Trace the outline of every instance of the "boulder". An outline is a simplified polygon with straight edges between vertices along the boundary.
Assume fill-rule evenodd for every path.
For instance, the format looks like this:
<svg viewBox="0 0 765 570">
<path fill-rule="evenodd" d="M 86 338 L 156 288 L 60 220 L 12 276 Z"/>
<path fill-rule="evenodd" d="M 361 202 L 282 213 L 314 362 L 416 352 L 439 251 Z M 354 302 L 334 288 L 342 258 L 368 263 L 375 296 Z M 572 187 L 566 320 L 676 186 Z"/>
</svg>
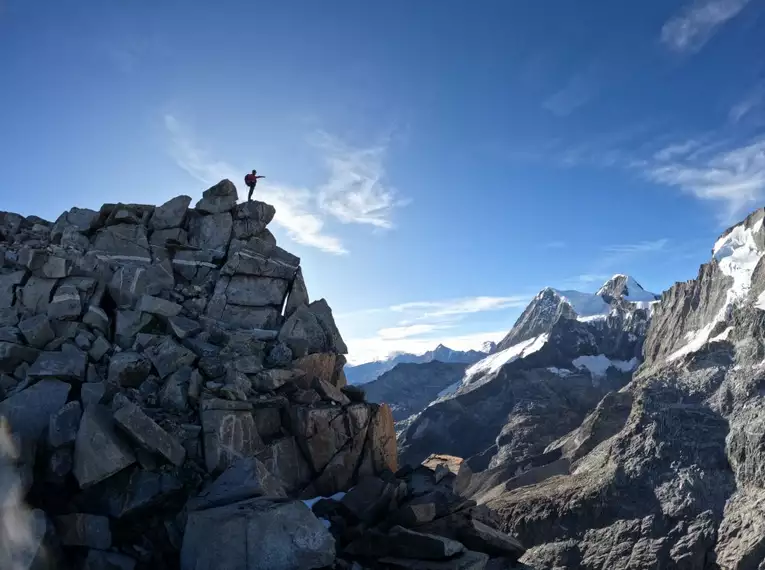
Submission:
<svg viewBox="0 0 765 570">
<path fill-rule="evenodd" d="M 78 505 L 82 508 L 86 508 L 91 512 L 109 516 L 116 519 L 121 519 L 127 517 L 133 517 L 150 512 L 152 508 L 158 507 L 175 499 L 183 489 L 183 484 L 171 473 L 146 471 L 137 467 L 126 469 L 94 486 L 89 488 L 78 497 Z"/>
<path fill-rule="evenodd" d="M 288 345 L 292 351 L 294 356 L 300 357 L 309 354 L 323 352 L 327 349 L 327 334 L 314 313 L 309 310 L 307 306 L 301 306 L 289 317 L 280 330 L 278 339 Z"/>
<path fill-rule="evenodd" d="M 188 408 L 188 399 L 192 370 L 189 366 L 184 366 L 169 376 L 166 380 L 159 393 L 159 402 L 162 407 L 177 412 L 185 412 Z"/>
<path fill-rule="evenodd" d="M 152 218 L 150 219 L 149 226 L 153 231 L 180 227 L 183 223 L 186 213 L 191 202 L 191 197 L 182 195 L 171 199 L 155 209 Z"/>
<path fill-rule="evenodd" d="M 373 523 L 389 510 L 391 503 L 395 496 L 397 486 L 374 476 L 369 476 L 363 478 L 342 497 L 341 503 L 357 520 L 369 524 Z"/>
<path fill-rule="evenodd" d="M 38 249 L 33 249 L 25 247 L 19 253 L 19 262 L 27 267 L 34 276 L 49 279 L 61 279 L 67 277 L 71 269 L 71 262 L 64 258 L 52 255 L 46 251 Z"/>
<path fill-rule="evenodd" d="M 177 316 L 173 316 L 168 319 L 168 324 L 172 332 L 178 339 L 182 340 L 192 336 L 201 330 L 201 326 L 199 322 L 185 317 Z"/>
<path fill-rule="evenodd" d="M 148 314 L 130 310 L 118 310 L 115 321 L 115 343 L 120 347 L 124 349 L 129 349 L 133 344 L 137 335 L 149 329 L 154 321 L 152 316 Z"/>
<path fill-rule="evenodd" d="M 59 411 L 66 402 L 71 387 L 67 383 L 52 379 L 44 379 L 0 402 L 0 417 L 5 417 L 9 424 L 12 432 L 20 436 L 27 441 L 36 442 L 49 425 L 51 415 Z"/>
<path fill-rule="evenodd" d="M 195 209 L 206 214 L 217 214 L 230 211 L 236 207 L 238 200 L 238 195 L 235 185 L 230 181 L 225 179 L 210 188 L 204 191 L 202 199 L 197 202 Z"/>
<path fill-rule="evenodd" d="M 73 350 L 69 350 L 60 352 L 41 352 L 28 371 L 27 376 L 31 378 L 58 378 L 81 382 L 85 380 L 88 362 L 86 353 L 80 351 L 73 347 Z"/>
<path fill-rule="evenodd" d="M 241 275 L 286 280 L 284 281 L 291 282 L 295 276 L 298 268 L 282 261 L 278 260 L 250 250 L 242 250 L 231 254 L 221 270 L 221 275 L 228 276 Z"/>
<path fill-rule="evenodd" d="M 82 313 L 82 302 L 79 292 L 76 287 L 69 285 L 61 285 L 56 291 L 48 306 L 47 314 L 50 319 L 69 320 L 78 320 Z"/>
<path fill-rule="evenodd" d="M 350 403 L 350 399 L 339 389 L 330 383 L 317 379 L 314 379 L 313 388 L 319 393 L 323 400 L 328 401 L 332 401 L 341 405 L 346 405 Z"/>
<path fill-rule="evenodd" d="M 328 349 L 333 352 L 340 354 L 347 354 L 348 350 L 335 323 L 331 309 L 325 299 L 321 299 L 308 305 L 308 309 L 314 314 L 324 330 L 327 336 L 328 342 Z"/>
<path fill-rule="evenodd" d="M 106 385 L 102 382 L 96 382 L 94 383 L 86 383 L 81 386 L 81 398 L 83 407 L 86 408 L 91 405 L 100 403 L 106 392 Z"/>
<path fill-rule="evenodd" d="M 391 554 L 396 557 L 435 560 L 443 560 L 465 551 L 465 546 L 454 540 L 440 536 L 416 532 L 396 525 L 389 531 Z"/>
<path fill-rule="evenodd" d="M 271 498 L 287 497 L 284 484 L 270 473 L 262 462 L 253 457 L 239 459 L 226 468 L 220 476 L 197 496 L 189 501 L 186 510 L 191 511 L 199 510 L 221 506 L 257 497 L 265 496 Z"/>
<path fill-rule="evenodd" d="M 259 498 L 220 507 L 190 513 L 188 519 L 184 536 L 180 564 L 181 570 L 197 570 L 203 568 L 225 568 L 233 570 L 253 570 L 267 568 L 271 570 L 305 570 L 331 566 L 335 559 L 335 542 L 328 530 L 301 501 L 275 501 Z"/>
<path fill-rule="evenodd" d="M 79 513 L 57 516 L 54 521 L 61 544 L 68 546 L 85 546 L 98 549 L 107 549 L 111 547 L 112 540 L 108 517 Z"/>
<path fill-rule="evenodd" d="M 82 414 L 82 408 L 79 401 L 71 401 L 50 416 L 48 434 L 48 442 L 51 447 L 56 448 L 73 443 L 76 439 Z"/>
<path fill-rule="evenodd" d="M 166 336 L 147 346 L 144 353 L 151 361 L 161 378 L 165 378 L 182 367 L 192 365 L 195 361 L 197 357 L 193 352 L 178 344 L 170 337 Z"/>
<path fill-rule="evenodd" d="M 88 306 L 82 319 L 83 323 L 88 325 L 93 329 L 105 334 L 109 333 L 109 319 L 104 310 L 97 306 L 91 304 Z"/>
<path fill-rule="evenodd" d="M 28 345 L 38 348 L 44 348 L 44 346 L 54 339 L 55 335 L 48 319 L 45 315 L 37 315 L 24 320 L 19 323 L 19 329 L 24 337 Z"/>
<path fill-rule="evenodd" d="M 103 336 L 99 334 L 92 343 L 87 353 L 92 362 L 99 362 L 112 348 L 111 343 Z"/>
<path fill-rule="evenodd" d="M 283 342 L 277 342 L 268 353 L 266 359 L 266 365 L 274 367 L 283 367 L 289 365 L 293 359 L 293 355 L 291 350 L 287 344 Z"/>
<path fill-rule="evenodd" d="M 91 250 L 101 259 L 110 261 L 140 263 L 150 264 L 152 259 L 145 226 L 129 223 L 121 223 L 98 230 L 93 242 Z"/>
<path fill-rule="evenodd" d="M 111 476 L 134 463 L 136 459 L 129 445 L 115 433 L 113 422 L 108 410 L 96 403 L 85 407 L 75 443 L 74 465 L 73 472 L 81 488 L 87 488 Z"/>
<path fill-rule="evenodd" d="M 157 453 L 176 466 L 182 466 L 186 454 L 185 450 L 178 441 L 164 430 L 150 418 L 136 405 L 128 403 L 115 412 L 114 419 L 117 425 L 121 428 L 135 441 L 142 447 L 148 451 Z"/>
<path fill-rule="evenodd" d="M 225 293 L 228 303 L 244 306 L 258 307 L 272 305 L 281 307 L 287 292 L 288 281 L 266 277 L 257 277 L 246 275 L 234 275 L 231 279 Z"/>
<path fill-rule="evenodd" d="M 225 212 L 206 216 L 191 216 L 189 220 L 188 237 L 191 246 L 207 252 L 211 255 L 213 262 L 223 260 L 226 256 L 231 236 L 233 222 L 230 212 Z"/>
<path fill-rule="evenodd" d="M 393 417 L 390 407 L 386 404 L 383 404 L 378 407 L 371 420 L 368 431 L 368 439 L 367 448 L 371 454 L 372 467 L 375 473 L 379 472 L 385 469 L 396 472 L 398 468 L 396 435 Z"/>
<path fill-rule="evenodd" d="M 255 374 L 252 379 L 252 387 L 257 391 L 266 392 L 275 390 L 280 387 L 289 382 L 293 382 L 305 376 L 303 372 L 299 370 L 269 369 Z"/>
<path fill-rule="evenodd" d="M 22 306 L 32 313 L 38 314 L 47 312 L 52 297 L 53 289 L 57 286 L 58 281 L 54 279 L 49 279 L 32 276 L 28 280 L 24 286 L 17 289 L 17 295 Z M 2 306 L 2 289 L 0 284 L 0 306 Z"/>
<path fill-rule="evenodd" d="M 350 437 L 346 429 L 346 417 L 343 409 L 333 406 L 311 407 L 301 406 L 292 406 L 289 411 L 292 429 L 311 466 L 315 472 L 320 473 L 334 456 L 347 442 Z"/>
<path fill-rule="evenodd" d="M 234 234 L 237 239 L 246 239 L 251 238 L 260 234 L 272 220 L 275 214 L 275 209 L 272 205 L 255 200 L 238 204 L 234 213 Z"/>
<path fill-rule="evenodd" d="M 312 475 L 311 470 L 294 436 L 289 436 L 273 441 L 255 455 L 266 466 L 267 470 L 284 483 L 286 489 L 289 493 L 293 493 L 301 489 L 310 482 Z"/>
<path fill-rule="evenodd" d="M 35 361 L 40 354 L 38 350 L 33 348 L 14 343 L 4 342 L 0 342 L 0 372 L 9 373 L 13 373 L 21 363 L 30 363 Z"/>
<path fill-rule="evenodd" d="M 127 387 L 138 388 L 151 372 L 152 365 L 150 361 L 142 355 L 135 352 L 121 352 L 113 355 L 109 363 L 108 374 L 107 379 L 109 383 L 119 387 Z"/>
<path fill-rule="evenodd" d="M 60 240 L 64 230 L 70 228 L 80 233 L 86 233 L 98 227 L 100 213 L 91 209 L 79 208 L 75 207 L 66 212 L 62 213 L 56 221 L 51 230 L 51 241 L 56 242 Z"/>
<path fill-rule="evenodd" d="M 17 271 L 12 273 L 0 275 L 0 308 L 9 308 L 13 306 L 15 302 L 17 287 L 24 282 L 26 275 L 26 271 Z"/>
<path fill-rule="evenodd" d="M 457 537 L 467 548 L 494 556 L 506 557 L 516 561 L 524 554 L 526 550 L 518 540 L 509 535 L 494 529 L 487 525 L 477 520 L 470 518 L 457 528 Z"/>
<path fill-rule="evenodd" d="M 285 306 L 285 316 L 290 317 L 299 307 L 310 304 L 309 297 L 306 285 L 302 273 L 302 269 L 298 269 L 298 270 L 294 277 L 287 302 Z"/>
<path fill-rule="evenodd" d="M 137 311 L 151 314 L 162 317 L 174 317 L 178 315 L 182 309 L 181 305 L 161 298 L 148 295 L 143 295 L 140 299 L 136 308 Z"/>
<path fill-rule="evenodd" d="M 306 373 L 304 380 L 300 385 L 304 388 L 312 388 L 315 381 L 331 384 L 334 376 L 336 355 L 332 353 L 315 353 L 304 356 L 293 361 L 292 368 L 300 370 Z"/>
<path fill-rule="evenodd" d="M 200 414 L 203 432 L 203 445 L 206 465 L 208 472 L 219 472 L 223 470 L 236 460 L 240 458 L 253 456 L 263 448 L 263 443 L 257 431 L 251 411 L 253 406 L 246 402 L 239 402 L 216 399 L 202 400 L 200 408 Z"/>
</svg>

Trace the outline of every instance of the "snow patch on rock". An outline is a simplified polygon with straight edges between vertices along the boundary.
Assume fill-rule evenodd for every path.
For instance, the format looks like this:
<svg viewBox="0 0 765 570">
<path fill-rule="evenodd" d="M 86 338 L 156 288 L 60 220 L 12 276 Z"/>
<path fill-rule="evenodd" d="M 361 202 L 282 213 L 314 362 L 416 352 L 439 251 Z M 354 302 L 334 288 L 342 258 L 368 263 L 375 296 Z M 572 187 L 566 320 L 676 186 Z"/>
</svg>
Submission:
<svg viewBox="0 0 765 570">
<path fill-rule="evenodd" d="M 571 364 L 580 369 L 587 369 L 594 376 L 605 376 L 609 368 L 613 367 L 623 372 L 628 372 L 633 370 L 638 367 L 639 361 L 636 357 L 628 361 L 616 360 L 612 360 L 602 354 L 597 355 L 589 355 L 581 356 L 573 360 Z"/>
</svg>

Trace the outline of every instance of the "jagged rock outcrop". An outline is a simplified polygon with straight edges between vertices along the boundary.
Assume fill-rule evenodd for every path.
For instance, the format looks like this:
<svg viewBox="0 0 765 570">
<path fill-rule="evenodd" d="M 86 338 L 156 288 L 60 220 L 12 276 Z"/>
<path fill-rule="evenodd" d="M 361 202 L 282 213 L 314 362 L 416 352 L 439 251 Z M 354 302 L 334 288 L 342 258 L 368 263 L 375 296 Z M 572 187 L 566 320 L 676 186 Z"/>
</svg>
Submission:
<svg viewBox="0 0 765 570">
<path fill-rule="evenodd" d="M 267 227 L 275 208 L 260 202 L 239 203 L 235 185 L 225 180 L 206 191 L 194 209 L 188 196 L 177 197 L 162 205 L 106 204 L 98 211 L 74 208 L 53 223 L 3 212 L 0 216 L 0 407 L 14 445 L 12 466 L 0 462 L 4 495 L 27 499 L 35 510 L 3 511 L 3 517 L 15 516 L 25 543 L 17 547 L 3 533 L 0 566 L 22 570 L 38 568 L 41 549 L 54 554 L 57 568 L 308 568 L 333 566 L 337 553 L 330 531 L 297 499 L 348 491 L 362 478 L 397 470 L 395 434 L 389 407 L 365 402 L 359 393 L 345 394 L 345 346 L 326 301 L 310 301 L 298 258 L 277 246 Z"/>
<path fill-rule="evenodd" d="M 606 394 L 626 384 L 637 366 L 650 317 L 651 302 L 631 301 L 623 296 L 612 296 L 617 292 L 626 293 L 625 283 L 635 283 L 629 291 L 635 297 L 655 299 L 654 295 L 644 292 L 631 277 L 615 276 L 604 285 L 604 294 L 590 294 L 546 288 L 535 297 L 519 318 L 511 331 L 498 345 L 494 353 L 468 368 L 463 378 L 442 393 L 438 399 L 409 421 L 399 436 L 400 454 L 404 462 L 418 462 L 432 452 L 472 458 L 473 470 L 495 469 L 514 473 L 533 463 L 535 457 L 544 453 L 546 447 L 578 426 Z"/>
<path fill-rule="evenodd" d="M 433 361 L 426 363 L 419 364 L 409 363 L 399 364 L 375 380 L 364 385 L 363 389 L 369 402 L 386 403 L 390 406 L 393 413 L 394 420 L 398 422 L 420 412 L 444 390 L 461 380 L 468 365 L 461 363 L 445 363 L 438 361 Z"/>
<path fill-rule="evenodd" d="M 765 567 L 765 515 L 763 509 L 765 461 L 762 442 L 765 431 L 762 390 L 765 349 L 765 251 L 764 210 L 760 209 L 726 232 L 715 243 L 712 260 L 701 267 L 696 279 L 672 286 L 655 306 L 644 346 L 644 362 L 630 383 L 617 392 L 606 395 L 582 423 L 516 469 L 484 469 L 479 457 L 462 461 L 457 488 L 497 512 L 504 530 L 514 532 L 529 549 L 522 560 L 534 568 L 627 570 L 631 569 L 756 570 Z"/>
</svg>

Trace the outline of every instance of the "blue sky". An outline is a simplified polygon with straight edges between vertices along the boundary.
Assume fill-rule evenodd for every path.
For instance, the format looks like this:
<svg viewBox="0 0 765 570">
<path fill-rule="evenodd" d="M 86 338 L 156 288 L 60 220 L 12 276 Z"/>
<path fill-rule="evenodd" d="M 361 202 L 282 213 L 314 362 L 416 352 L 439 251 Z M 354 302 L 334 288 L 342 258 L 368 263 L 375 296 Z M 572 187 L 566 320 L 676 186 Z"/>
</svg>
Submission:
<svg viewBox="0 0 765 570">
<path fill-rule="evenodd" d="M 226 176 L 238 183 L 251 167 L 266 175 L 258 196 L 278 207 L 272 229 L 283 247 L 301 256 L 311 296 L 328 298 L 356 361 L 398 350 L 423 351 L 441 342 L 462 349 L 504 335 L 530 298 L 544 285 L 593 291 L 612 273 L 628 273 L 654 292 L 694 276 L 722 228 L 765 202 L 765 3 L 755 0 L 534 2 L 426 0 L 421 1 L 135 2 L 8 0 L 0 8 L 0 208 L 53 219 L 73 205 L 96 208 L 108 201 L 159 203 L 182 192 L 197 198 L 207 186 Z"/>
</svg>

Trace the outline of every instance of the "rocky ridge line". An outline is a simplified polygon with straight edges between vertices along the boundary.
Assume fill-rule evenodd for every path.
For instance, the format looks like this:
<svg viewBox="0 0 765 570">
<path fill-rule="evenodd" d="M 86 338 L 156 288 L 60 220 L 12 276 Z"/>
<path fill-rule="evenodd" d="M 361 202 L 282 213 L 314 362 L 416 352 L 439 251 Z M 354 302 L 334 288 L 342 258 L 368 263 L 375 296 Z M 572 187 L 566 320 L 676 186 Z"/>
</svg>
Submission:
<svg viewBox="0 0 765 570">
<path fill-rule="evenodd" d="M 235 186 L 226 179 L 206 191 L 194 209 L 188 196 L 179 196 L 162 205 L 106 204 L 99 211 L 73 208 L 53 222 L 0 212 L 0 417 L 0 478 L 6 498 L 0 513 L 12 534 L 0 530 L 0 567 L 21 570 L 52 568 L 95 570 L 237 568 L 301 569 L 367 567 L 426 568 L 433 561 L 445 568 L 485 568 L 491 559 L 512 565 L 524 551 L 518 542 L 484 524 L 497 524 L 488 513 L 444 490 L 455 475 L 426 467 L 397 471 L 396 440 L 389 406 L 365 403 L 363 391 L 345 385 L 345 346 L 326 301 L 310 301 L 298 258 L 279 247 L 267 227 L 276 210 L 264 202 L 239 203 Z M 446 516 L 458 522 L 444 526 Z"/>
</svg>

